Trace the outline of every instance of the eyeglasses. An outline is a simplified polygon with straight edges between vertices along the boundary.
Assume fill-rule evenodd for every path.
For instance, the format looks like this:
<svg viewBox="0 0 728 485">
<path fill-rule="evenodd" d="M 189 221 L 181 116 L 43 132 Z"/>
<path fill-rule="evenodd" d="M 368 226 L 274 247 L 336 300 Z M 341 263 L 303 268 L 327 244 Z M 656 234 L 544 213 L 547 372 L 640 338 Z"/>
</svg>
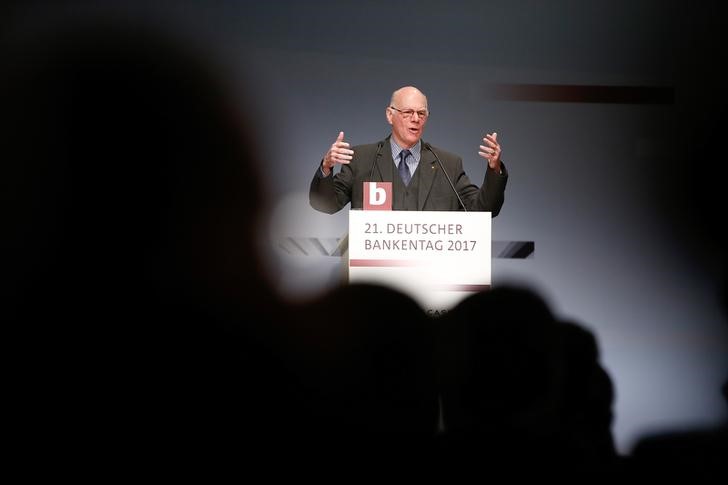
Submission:
<svg viewBox="0 0 728 485">
<path fill-rule="evenodd" d="M 390 106 L 391 109 L 397 111 L 401 114 L 403 118 L 407 120 L 413 117 L 415 113 L 421 118 L 426 118 L 430 115 L 428 110 L 412 110 L 410 109 L 406 110 L 402 110 L 397 108 L 393 106 Z"/>
</svg>

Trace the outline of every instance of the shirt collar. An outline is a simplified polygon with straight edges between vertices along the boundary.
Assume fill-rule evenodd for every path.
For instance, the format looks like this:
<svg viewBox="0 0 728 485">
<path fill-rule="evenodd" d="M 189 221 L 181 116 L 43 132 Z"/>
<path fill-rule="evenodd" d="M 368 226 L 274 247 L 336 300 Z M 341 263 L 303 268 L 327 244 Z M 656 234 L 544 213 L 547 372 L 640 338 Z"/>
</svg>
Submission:
<svg viewBox="0 0 728 485">
<path fill-rule="evenodd" d="M 415 162 L 419 162 L 421 154 L 421 149 L 422 143 L 419 139 L 418 141 L 413 147 L 409 149 L 415 161 Z M 393 161 L 398 159 L 400 153 L 404 148 L 400 147 L 394 140 L 394 139 L 390 137 L 390 141 Z"/>
</svg>

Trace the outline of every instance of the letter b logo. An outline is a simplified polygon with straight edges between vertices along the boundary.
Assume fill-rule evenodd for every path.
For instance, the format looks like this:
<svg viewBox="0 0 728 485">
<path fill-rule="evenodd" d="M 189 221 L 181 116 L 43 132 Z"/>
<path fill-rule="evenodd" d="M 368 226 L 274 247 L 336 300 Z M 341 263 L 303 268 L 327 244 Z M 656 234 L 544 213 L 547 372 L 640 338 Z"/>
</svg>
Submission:
<svg viewBox="0 0 728 485">
<path fill-rule="evenodd" d="M 363 210 L 392 210 L 392 182 L 364 182 L 363 193 L 364 197 L 363 206 Z"/>
</svg>

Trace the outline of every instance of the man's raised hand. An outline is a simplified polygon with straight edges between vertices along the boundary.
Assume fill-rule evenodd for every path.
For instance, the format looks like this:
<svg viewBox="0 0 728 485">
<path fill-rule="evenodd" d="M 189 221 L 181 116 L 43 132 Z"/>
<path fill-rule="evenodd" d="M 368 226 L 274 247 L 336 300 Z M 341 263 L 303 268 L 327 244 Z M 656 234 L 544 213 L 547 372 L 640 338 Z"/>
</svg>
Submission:
<svg viewBox="0 0 728 485">
<path fill-rule="evenodd" d="M 350 144 L 344 141 L 344 133 L 342 130 L 324 157 L 322 164 L 322 169 L 325 176 L 329 175 L 335 164 L 348 164 L 352 160 L 354 152 L 349 148 Z"/>
<path fill-rule="evenodd" d="M 484 145 L 480 145 L 479 155 L 487 160 L 490 168 L 499 172 L 501 167 L 501 159 L 500 161 L 501 149 L 500 145 L 497 139 L 497 133 L 487 134 L 483 139 Z"/>
</svg>

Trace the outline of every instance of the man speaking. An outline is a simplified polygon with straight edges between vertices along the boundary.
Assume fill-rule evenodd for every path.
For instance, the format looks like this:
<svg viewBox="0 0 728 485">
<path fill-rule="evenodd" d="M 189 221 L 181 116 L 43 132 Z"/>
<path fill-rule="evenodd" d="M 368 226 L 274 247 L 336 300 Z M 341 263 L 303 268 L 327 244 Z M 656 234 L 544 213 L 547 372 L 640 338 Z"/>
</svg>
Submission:
<svg viewBox="0 0 728 485">
<path fill-rule="evenodd" d="M 490 211 L 494 217 L 500 212 L 504 199 L 504 192 L 508 176 L 505 166 L 500 159 L 501 149 L 495 133 L 485 135 L 477 153 L 489 162 L 482 188 L 471 183 L 464 171 L 461 158 L 431 145 L 421 139 L 429 114 L 426 96 L 415 87 L 407 86 L 394 91 L 385 112 L 388 123 L 392 126 L 391 135 L 377 143 L 352 147 L 345 141 L 343 130 L 325 155 L 311 183 L 309 196 L 311 207 L 323 212 L 335 213 L 351 202 L 351 209 L 361 209 L 363 205 L 363 182 L 392 182 L 392 210 L 449 211 L 453 210 Z M 333 167 L 341 164 L 340 172 L 333 175 Z"/>
</svg>

